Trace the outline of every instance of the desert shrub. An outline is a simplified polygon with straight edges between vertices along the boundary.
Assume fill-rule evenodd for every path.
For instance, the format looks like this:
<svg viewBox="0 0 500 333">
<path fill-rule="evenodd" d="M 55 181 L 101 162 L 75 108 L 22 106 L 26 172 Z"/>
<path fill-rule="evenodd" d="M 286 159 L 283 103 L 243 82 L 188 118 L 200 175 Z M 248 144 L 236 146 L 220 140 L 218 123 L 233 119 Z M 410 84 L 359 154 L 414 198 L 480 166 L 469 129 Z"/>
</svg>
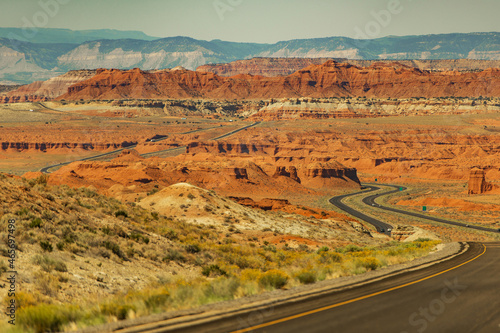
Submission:
<svg viewBox="0 0 500 333">
<path fill-rule="evenodd" d="M 123 259 L 127 258 L 126 257 L 124 253 L 122 251 L 120 247 L 117 243 L 110 241 L 104 241 L 103 244 L 104 247 L 109 250 L 114 254 Z"/>
<path fill-rule="evenodd" d="M 173 249 L 169 249 L 167 252 L 167 253 L 163 259 L 164 262 L 175 261 L 181 262 L 185 261 L 185 259 L 184 255 L 177 250 Z"/>
<path fill-rule="evenodd" d="M 170 240 L 174 240 L 178 239 L 178 233 L 174 230 L 169 228 L 163 232 L 163 236 Z"/>
<path fill-rule="evenodd" d="M 418 243 L 431 242 L 432 240 L 428 238 L 419 238 L 415 240 L 414 243 Z"/>
<path fill-rule="evenodd" d="M 50 271 L 55 270 L 59 272 L 66 272 L 68 271 L 67 266 L 63 261 L 57 260 L 50 257 L 46 255 L 35 255 L 32 260 L 33 263 L 40 266 L 44 272 L 52 272 Z"/>
<path fill-rule="evenodd" d="M 320 254 L 319 261 L 320 263 L 327 264 L 338 263 L 342 262 L 343 258 L 341 254 L 334 252 L 321 252 Z"/>
<path fill-rule="evenodd" d="M 20 309 L 18 315 L 18 321 L 21 326 L 27 329 L 33 329 L 36 333 L 55 332 L 61 331 L 63 325 L 69 321 L 65 318 L 64 314 L 61 310 L 61 308 L 54 305 L 41 304 L 36 306 L 30 306 Z"/>
<path fill-rule="evenodd" d="M 284 287 L 287 283 L 289 278 L 287 274 L 279 270 L 274 269 L 268 271 L 261 275 L 259 279 L 259 283 L 262 287 L 267 288 L 280 289 Z"/>
<path fill-rule="evenodd" d="M 101 230 L 105 235 L 109 235 L 112 234 L 112 230 L 107 226 L 103 227 Z"/>
<path fill-rule="evenodd" d="M 367 270 L 375 270 L 380 267 L 382 266 L 382 264 L 377 258 L 371 257 L 364 257 L 366 258 L 362 258 L 358 259 L 357 264 L 358 265 L 365 268 Z"/>
<path fill-rule="evenodd" d="M 29 215 L 30 211 L 26 208 L 21 208 L 23 209 L 18 210 L 15 214 L 19 216 L 25 216 Z"/>
<path fill-rule="evenodd" d="M 129 312 L 134 311 L 136 311 L 136 307 L 130 304 L 105 303 L 105 304 L 100 305 L 100 312 L 105 315 L 115 316 L 118 320 L 122 320 L 127 319 Z"/>
<path fill-rule="evenodd" d="M 275 253 L 277 252 L 276 246 L 271 244 L 272 245 L 265 245 L 261 247 L 266 251 L 272 252 Z"/>
<path fill-rule="evenodd" d="M 152 310 L 154 310 L 163 306 L 169 301 L 170 295 L 168 291 L 164 290 L 161 291 L 156 293 L 154 293 L 148 297 L 144 300 L 144 303 L 147 309 Z"/>
<path fill-rule="evenodd" d="M 152 189 L 151 191 L 147 192 L 147 196 L 150 196 L 156 194 L 159 190 L 156 188 Z"/>
<path fill-rule="evenodd" d="M 308 268 L 309 269 L 304 269 L 300 271 L 295 275 L 299 282 L 303 284 L 310 284 L 315 283 L 318 279 L 318 273 L 314 269 Z"/>
<path fill-rule="evenodd" d="M 343 253 L 349 253 L 363 251 L 361 250 L 363 249 L 358 246 L 351 244 L 348 245 L 342 248 L 337 249 L 338 252 Z"/>
<path fill-rule="evenodd" d="M 219 301 L 233 299 L 236 292 L 241 285 L 238 279 L 234 278 L 220 278 L 213 280 L 210 284 L 205 287 L 204 294 L 206 298 L 203 302 Z"/>
<path fill-rule="evenodd" d="M 207 266 L 202 269 L 202 273 L 203 275 L 208 277 L 219 276 L 226 276 L 227 274 L 227 272 L 222 269 L 217 265 L 216 264 L 212 264 L 212 265 Z"/>
<path fill-rule="evenodd" d="M 330 249 L 326 246 L 322 246 L 321 248 L 317 250 L 317 253 L 320 254 L 324 252 L 328 252 L 329 250 Z"/>
<path fill-rule="evenodd" d="M 26 293 L 21 291 L 17 291 L 15 295 L 15 299 L 17 308 L 20 309 L 28 307 L 37 305 L 39 301 L 38 300 L 32 292 L 30 293 Z"/>
<path fill-rule="evenodd" d="M 200 246 L 197 244 L 187 244 L 185 248 L 188 253 L 193 253 L 191 254 L 199 253 L 201 250 Z"/>
<path fill-rule="evenodd" d="M 56 245 L 56 246 L 59 251 L 63 251 L 64 249 L 64 247 L 65 243 L 63 242 L 58 242 Z"/>
<path fill-rule="evenodd" d="M 34 276 L 35 284 L 38 290 L 44 295 L 48 296 L 52 298 L 56 296 L 60 288 L 60 287 L 56 280 L 50 275 L 44 272 L 40 271 L 34 273 Z"/>
<path fill-rule="evenodd" d="M 117 210 L 119 211 L 116 211 L 114 215 L 116 216 L 114 217 L 124 216 L 122 217 L 126 218 L 128 217 L 128 213 L 126 211 L 122 210 Z"/>
<path fill-rule="evenodd" d="M 30 228 L 41 228 L 42 224 L 42 220 L 41 219 L 37 217 L 38 218 L 34 218 L 29 225 Z"/>
<path fill-rule="evenodd" d="M 191 200 L 195 199 L 195 196 L 191 193 L 189 193 L 187 197 Z"/>
<path fill-rule="evenodd" d="M 41 240 L 40 243 L 40 247 L 41 247 L 43 251 L 47 252 L 51 252 L 53 251 L 53 247 L 50 241 L 46 240 Z"/>
</svg>

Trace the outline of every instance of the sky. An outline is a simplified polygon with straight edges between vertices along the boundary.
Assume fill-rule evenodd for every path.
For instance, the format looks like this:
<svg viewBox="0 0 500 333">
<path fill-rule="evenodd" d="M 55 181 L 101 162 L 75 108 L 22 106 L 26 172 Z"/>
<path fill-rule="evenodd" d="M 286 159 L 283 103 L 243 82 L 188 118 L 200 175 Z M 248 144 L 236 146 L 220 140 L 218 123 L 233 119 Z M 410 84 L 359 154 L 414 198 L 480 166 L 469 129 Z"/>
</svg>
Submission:
<svg viewBox="0 0 500 333">
<path fill-rule="evenodd" d="M 355 38 L 376 38 L 392 35 L 414 35 L 500 31 L 500 0 L 495 0 L 0 0 L 0 27 L 23 27 L 31 25 L 42 28 L 65 28 L 75 30 L 100 29 L 137 30 L 155 37 L 187 36 L 203 40 L 221 39 L 226 41 L 272 43 L 284 40 L 340 36 Z"/>
</svg>

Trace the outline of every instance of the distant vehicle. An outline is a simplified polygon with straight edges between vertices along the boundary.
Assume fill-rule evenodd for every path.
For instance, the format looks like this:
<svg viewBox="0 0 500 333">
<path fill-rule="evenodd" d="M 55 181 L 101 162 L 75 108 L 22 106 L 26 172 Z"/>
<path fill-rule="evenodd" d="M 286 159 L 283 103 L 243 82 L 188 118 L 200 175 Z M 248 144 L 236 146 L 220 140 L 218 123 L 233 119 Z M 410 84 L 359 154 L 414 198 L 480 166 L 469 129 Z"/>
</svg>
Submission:
<svg viewBox="0 0 500 333">
<path fill-rule="evenodd" d="M 471 226 L 468 224 L 465 226 L 468 228 Z"/>
<path fill-rule="evenodd" d="M 186 120 L 188 118 L 181 118 L 181 120 Z"/>
<path fill-rule="evenodd" d="M 380 230 L 382 233 L 385 232 L 385 231 L 382 227 Z"/>
<path fill-rule="evenodd" d="M 391 232 L 392 230 L 390 227 L 388 230 L 387 228 L 387 232 Z"/>
<path fill-rule="evenodd" d="M 34 112 L 34 110 L 32 109 L 28 110 L 31 112 Z"/>
</svg>

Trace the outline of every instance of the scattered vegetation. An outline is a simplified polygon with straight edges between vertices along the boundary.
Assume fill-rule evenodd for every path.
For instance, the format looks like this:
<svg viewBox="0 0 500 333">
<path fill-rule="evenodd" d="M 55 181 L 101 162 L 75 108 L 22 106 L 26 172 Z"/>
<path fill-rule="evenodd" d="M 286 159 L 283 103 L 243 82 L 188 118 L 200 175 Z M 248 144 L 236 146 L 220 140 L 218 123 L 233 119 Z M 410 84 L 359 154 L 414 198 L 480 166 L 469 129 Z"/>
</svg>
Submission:
<svg viewBox="0 0 500 333">
<path fill-rule="evenodd" d="M 32 259 L 33 268 L 30 277 L 34 283 L 29 295 L 19 293 L 18 324 L 26 331 L 42 332 L 63 331 L 72 325 L 82 327 L 164 311 L 193 307 L 213 302 L 233 299 L 276 289 L 288 288 L 332 278 L 362 273 L 392 264 L 401 263 L 426 254 L 436 245 L 435 241 L 423 239 L 410 243 L 393 242 L 377 247 L 364 247 L 350 245 L 339 248 L 323 247 L 316 249 L 306 245 L 292 247 L 287 243 L 279 244 L 261 240 L 257 237 L 239 236 L 252 241 L 240 243 L 234 235 L 238 229 L 234 225 L 232 237 L 221 237 L 221 230 L 217 228 L 203 227 L 158 214 L 108 198 L 88 189 L 72 189 L 66 186 L 51 187 L 46 185 L 35 184 L 28 193 L 34 197 L 24 200 L 17 200 L 16 206 L 7 209 L 17 213 L 1 216 L 2 224 L 11 216 L 16 218 L 18 246 L 35 248 L 39 252 Z M 99 297 L 99 302 L 76 299 L 71 302 L 60 296 L 61 291 L 70 289 L 70 273 L 74 266 L 65 262 L 70 257 L 78 260 L 90 275 L 105 263 L 114 262 L 119 264 L 129 260 L 152 263 L 158 267 L 183 266 L 197 273 L 189 278 L 181 273 L 162 278 L 141 290 L 122 290 L 104 297 Z M 106 288 L 106 278 L 92 276 L 93 282 L 97 281 Z M 2 208 L 7 211 L 6 204 Z"/>
</svg>

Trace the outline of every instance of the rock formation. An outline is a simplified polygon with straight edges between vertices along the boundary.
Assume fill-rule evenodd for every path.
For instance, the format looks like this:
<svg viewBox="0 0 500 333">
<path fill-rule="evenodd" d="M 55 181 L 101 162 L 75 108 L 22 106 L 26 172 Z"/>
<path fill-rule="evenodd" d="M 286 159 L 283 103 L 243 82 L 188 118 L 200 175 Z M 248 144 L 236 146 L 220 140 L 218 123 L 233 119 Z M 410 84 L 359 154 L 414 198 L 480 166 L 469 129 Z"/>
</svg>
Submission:
<svg viewBox="0 0 500 333">
<path fill-rule="evenodd" d="M 395 60 L 368 60 L 313 58 L 251 58 L 253 59 L 241 60 L 223 64 L 209 64 L 200 66 L 196 70 L 202 72 L 210 72 L 224 77 L 228 77 L 243 74 L 258 75 L 266 77 L 281 76 L 285 76 L 290 75 L 299 70 L 313 64 L 318 65 L 322 64 L 328 60 L 333 60 L 361 67 L 368 67 L 378 62 L 387 63 L 393 63 Z M 461 59 L 455 59 L 451 60 L 396 60 L 400 64 L 408 67 L 412 67 L 424 71 L 454 71 L 467 72 L 483 70 L 490 68 L 500 68 L 500 60 L 483 60 Z"/>
<path fill-rule="evenodd" d="M 468 184 L 468 194 L 481 194 L 492 190 L 497 187 L 492 184 L 487 182 L 485 178 L 485 170 L 477 168 L 473 168 L 470 172 L 470 176 Z"/>
<path fill-rule="evenodd" d="M 125 71 L 114 69 L 99 69 L 93 77 L 88 78 L 92 72 L 78 76 L 68 73 L 71 78 L 57 78 L 52 81 L 34 83 L 30 86 L 25 86 L 10 92 L 3 98 L 3 102 L 47 100 L 62 92 L 67 86 L 67 92 L 56 98 L 60 100 L 101 100 L 134 98 L 139 99 L 167 99 L 171 98 L 184 99 L 257 99 L 310 97 L 317 98 L 361 96 L 380 98 L 437 97 L 453 96 L 458 97 L 500 97 L 500 69 L 489 69 L 476 73 L 444 72 L 433 73 L 405 66 L 398 63 L 375 63 L 368 67 L 359 67 L 330 60 L 320 65 L 312 65 L 285 77 L 267 77 L 247 75 L 242 74 L 226 78 L 212 73 L 190 71 L 182 69 L 153 71 L 148 72 L 137 69 Z"/>
<path fill-rule="evenodd" d="M 53 99 L 67 92 L 69 86 L 85 80 L 89 79 L 95 75 L 95 71 L 91 70 L 76 70 L 50 79 L 46 81 L 39 81 L 26 85 L 22 86 L 17 89 L 8 92 L 1 96 L 0 97 L 0 103 L 31 102 L 39 102 Z"/>
</svg>

